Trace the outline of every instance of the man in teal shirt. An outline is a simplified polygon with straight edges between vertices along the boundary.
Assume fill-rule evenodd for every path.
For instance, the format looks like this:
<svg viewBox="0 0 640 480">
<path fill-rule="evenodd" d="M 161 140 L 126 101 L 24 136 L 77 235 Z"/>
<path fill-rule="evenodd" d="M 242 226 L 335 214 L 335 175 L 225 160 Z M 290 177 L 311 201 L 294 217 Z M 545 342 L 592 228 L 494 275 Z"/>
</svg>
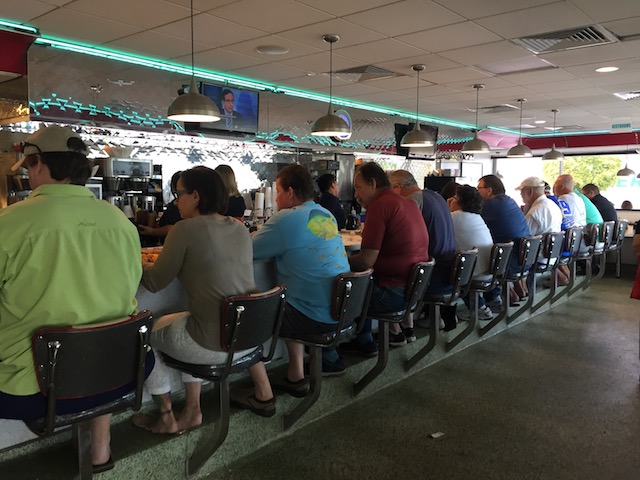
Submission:
<svg viewBox="0 0 640 480">
<path fill-rule="evenodd" d="M 33 192 L 27 199 L 0 211 L 0 230 L 2 237 L 0 248 L 0 417 L 27 420 L 44 417 L 46 400 L 39 390 L 32 359 L 31 336 L 34 330 L 43 326 L 92 324 L 127 317 L 137 309 L 135 295 L 141 275 L 140 241 L 135 227 L 116 207 L 98 199 L 84 186 L 90 174 L 91 164 L 83 152 L 87 149 L 80 137 L 70 129 L 56 126 L 41 129 L 28 137 L 23 148 L 24 156 L 12 168 L 26 167 Z M 92 420 L 92 457 L 95 470 L 101 470 L 112 465 L 110 454 L 110 414 Z"/>
</svg>

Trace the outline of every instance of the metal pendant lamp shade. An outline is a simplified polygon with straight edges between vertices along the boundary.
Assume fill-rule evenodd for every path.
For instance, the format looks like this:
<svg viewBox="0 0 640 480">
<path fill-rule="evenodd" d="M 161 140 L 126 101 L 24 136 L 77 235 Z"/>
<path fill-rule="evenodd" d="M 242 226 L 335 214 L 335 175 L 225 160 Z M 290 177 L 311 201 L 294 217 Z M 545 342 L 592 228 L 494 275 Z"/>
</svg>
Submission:
<svg viewBox="0 0 640 480">
<path fill-rule="evenodd" d="M 405 134 L 402 138 L 400 143 L 402 147 L 429 147 L 433 146 L 433 142 L 427 133 L 420 128 L 419 115 L 419 76 L 421 71 L 425 70 L 426 66 L 423 64 L 416 64 L 411 67 L 417 74 L 416 112 L 416 121 L 413 129 Z"/>
<path fill-rule="evenodd" d="M 543 161 L 559 161 L 564 159 L 564 155 L 556 149 L 555 142 L 552 145 L 551 150 L 545 153 L 542 158 Z M 553 126 L 553 135 L 555 138 L 556 132 L 556 115 L 558 111 L 557 109 L 553 109 L 552 111 L 554 115 Z"/>
<path fill-rule="evenodd" d="M 178 96 L 169 107 L 168 112 L 168 118 L 175 121 L 188 122 L 214 122 L 220 120 L 220 111 L 211 99 L 197 92 L 195 78 L 192 77 L 188 93 L 184 94 Z"/>
<path fill-rule="evenodd" d="M 169 107 L 167 118 L 174 121 L 189 122 L 212 122 L 219 121 L 221 117 L 220 111 L 211 99 L 199 93 L 197 89 L 194 74 L 194 38 L 193 15 L 193 0 L 191 0 L 191 13 L 190 17 L 191 25 L 191 59 L 192 75 L 189 90 L 189 92 L 178 96 Z"/>
<path fill-rule="evenodd" d="M 314 122 L 311 127 L 311 134 L 315 136 L 342 136 L 351 133 L 350 127 L 344 119 L 334 114 L 332 110 L 332 77 L 333 73 L 332 62 L 332 49 L 333 43 L 339 41 L 340 37 L 334 34 L 327 34 L 323 36 L 323 40 L 330 44 L 330 69 L 329 73 L 330 83 L 330 100 L 327 115 L 321 117 Z"/>
<path fill-rule="evenodd" d="M 625 167 L 617 172 L 616 176 L 628 176 L 635 175 L 635 172 L 632 170 L 628 168 L 628 164 L 625 164 Z"/>
<path fill-rule="evenodd" d="M 476 84 L 472 86 L 476 91 L 476 98 L 475 123 L 476 129 L 474 133 L 474 138 L 464 143 L 460 152 L 470 154 L 479 153 L 490 152 L 489 145 L 484 141 L 478 138 L 478 122 L 479 100 L 479 90 L 484 88 L 484 84 Z"/>
<path fill-rule="evenodd" d="M 533 156 L 531 149 L 522 143 L 522 120 L 523 104 L 527 99 L 517 99 L 520 104 L 520 121 L 519 126 L 520 130 L 518 143 L 507 152 L 507 157 L 512 158 L 524 158 Z"/>
</svg>

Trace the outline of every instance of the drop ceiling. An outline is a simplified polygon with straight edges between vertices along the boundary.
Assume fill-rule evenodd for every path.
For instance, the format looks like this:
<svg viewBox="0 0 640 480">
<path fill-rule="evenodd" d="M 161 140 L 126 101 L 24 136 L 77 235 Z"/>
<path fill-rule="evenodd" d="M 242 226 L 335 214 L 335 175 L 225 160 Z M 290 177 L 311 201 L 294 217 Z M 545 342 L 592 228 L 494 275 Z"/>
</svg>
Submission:
<svg viewBox="0 0 640 480">
<path fill-rule="evenodd" d="M 278 85 L 328 94 L 329 47 L 320 38 L 327 33 L 337 33 L 342 39 L 334 46 L 333 69 L 340 70 L 355 69 L 369 65 L 395 73 L 395 77 L 373 78 L 346 75 L 334 77 L 334 96 L 410 112 L 415 109 L 415 78 L 410 65 L 423 62 L 428 68 L 421 74 L 420 111 L 427 115 L 474 124 L 475 91 L 471 85 L 481 82 L 487 86 L 480 94 L 480 107 L 517 104 L 516 99 L 525 97 L 524 118 L 527 133 L 548 133 L 553 120 L 552 109 L 558 109 L 557 125 L 576 131 L 610 130 L 611 124 L 626 120 L 640 128 L 640 100 L 621 100 L 614 93 L 640 90 L 640 0 L 401 0 L 194 0 L 195 63 L 197 67 Z M 44 35 L 190 65 L 189 0 L 2 0 L 0 17 L 36 27 Z M 597 24 L 615 35 L 617 40 L 610 44 L 536 55 L 511 40 Z M 518 129 L 518 110 L 480 114 L 479 125 Z M 286 48 L 288 53 L 277 56 L 259 54 L 255 47 L 272 44 Z M 595 72 L 596 67 L 618 65 L 619 71 L 605 74 Z"/>
</svg>

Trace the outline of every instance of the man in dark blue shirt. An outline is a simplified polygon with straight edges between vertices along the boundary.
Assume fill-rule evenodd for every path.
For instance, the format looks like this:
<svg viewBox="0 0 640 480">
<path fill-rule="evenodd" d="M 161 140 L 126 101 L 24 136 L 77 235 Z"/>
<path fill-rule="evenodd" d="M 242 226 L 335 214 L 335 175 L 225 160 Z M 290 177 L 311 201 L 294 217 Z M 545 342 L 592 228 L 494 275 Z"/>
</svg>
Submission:
<svg viewBox="0 0 640 480">
<path fill-rule="evenodd" d="M 451 214 L 447 203 L 441 195 L 429 189 L 421 190 L 412 174 L 405 170 L 397 170 L 389 174 L 389 180 L 393 191 L 415 201 L 419 206 L 429 234 L 429 244 L 428 248 L 429 258 L 437 260 L 434 269 L 427 291 L 429 293 L 449 293 L 452 287 L 450 280 L 452 260 L 455 252 L 455 239 Z M 456 327 L 455 307 L 441 306 L 440 311 L 446 330 L 450 330 Z M 416 338 L 413 331 L 413 325 L 401 325 L 403 331 L 407 341 L 411 342 Z"/>
<path fill-rule="evenodd" d="M 481 215 L 490 230 L 494 243 L 503 243 L 513 241 L 516 254 L 512 254 L 508 269 L 509 273 L 516 273 L 520 268 L 518 264 L 517 247 L 521 238 L 529 236 L 530 230 L 523 212 L 513 199 L 505 194 L 504 183 L 495 175 L 487 175 L 480 178 L 477 188 L 483 199 L 483 204 Z M 491 310 L 499 310 L 501 306 L 500 288 L 498 287 L 484 296 Z"/>
</svg>

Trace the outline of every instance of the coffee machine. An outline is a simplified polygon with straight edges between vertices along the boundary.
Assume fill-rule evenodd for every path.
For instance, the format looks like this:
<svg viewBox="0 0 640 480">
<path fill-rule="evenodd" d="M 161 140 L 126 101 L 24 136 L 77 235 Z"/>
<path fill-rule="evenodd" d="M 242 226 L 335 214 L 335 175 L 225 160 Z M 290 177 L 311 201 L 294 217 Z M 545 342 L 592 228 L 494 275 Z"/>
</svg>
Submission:
<svg viewBox="0 0 640 480">
<path fill-rule="evenodd" d="M 121 158 L 112 156 L 99 161 L 100 167 L 99 171 L 102 175 L 103 196 L 107 201 L 120 208 L 134 221 L 137 210 L 149 211 L 155 211 L 156 207 L 155 195 L 148 196 L 148 187 L 154 171 L 151 160 L 144 159 Z"/>
</svg>

